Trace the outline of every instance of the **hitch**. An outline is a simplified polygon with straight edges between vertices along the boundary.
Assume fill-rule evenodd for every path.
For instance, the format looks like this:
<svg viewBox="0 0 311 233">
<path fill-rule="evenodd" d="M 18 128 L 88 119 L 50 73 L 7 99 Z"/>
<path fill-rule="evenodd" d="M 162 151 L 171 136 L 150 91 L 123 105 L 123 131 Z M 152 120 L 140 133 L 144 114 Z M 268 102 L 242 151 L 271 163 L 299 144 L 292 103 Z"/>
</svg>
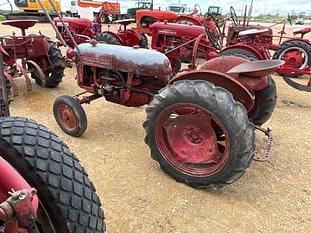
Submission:
<svg viewBox="0 0 311 233">
<path fill-rule="evenodd" d="M 36 212 L 32 206 L 32 201 L 37 192 L 33 187 L 32 189 L 9 192 L 11 196 L 5 201 L 0 204 L 0 219 L 5 221 L 5 233 L 16 232 L 12 230 L 22 228 L 29 230 L 27 232 L 37 232 L 34 224 L 36 219 Z"/>
</svg>

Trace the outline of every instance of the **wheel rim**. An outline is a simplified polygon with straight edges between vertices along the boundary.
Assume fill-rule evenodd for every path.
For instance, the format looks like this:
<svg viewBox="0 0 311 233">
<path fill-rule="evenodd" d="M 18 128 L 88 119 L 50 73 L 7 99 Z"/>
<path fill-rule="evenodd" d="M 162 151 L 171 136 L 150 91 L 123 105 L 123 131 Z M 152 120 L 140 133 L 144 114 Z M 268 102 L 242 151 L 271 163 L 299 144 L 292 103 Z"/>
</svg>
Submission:
<svg viewBox="0 0 311 233">
<path fill-rule="evenodd" d="M 285 65 L 301 69 L 307 68 L 306 67 L 308 63 L 309 59 L 307 52 L 303 49 L 299 47 L 291 47 L 286 49 L 280 54 L 279 59 L 280 59 L 285 61 Z"/>
<path fill-rule="evenodd" d="M 163 157 L 169 164 L 182 173 L 194 176 L 209 176 L 218 172 L 225 166 L 229 158 L 230 146 L 228 134 L 223 125 L 216 116 L 201 106 L 188 103 L 180 103 L 178 104 L 172 105 L 163 110 L 158 116 L 155 128 L 155 139 L 159 150 Z"/>
<path fill-rule="evenodd" d="M 65 104 L 61 104 L 58 109 L 59 117 L 60 122 L 63 127 L 68 131 L 73 131 L 77 128 L 78 120 L 76 115 L 72 109 L 69 106 Z"/>
</svg>

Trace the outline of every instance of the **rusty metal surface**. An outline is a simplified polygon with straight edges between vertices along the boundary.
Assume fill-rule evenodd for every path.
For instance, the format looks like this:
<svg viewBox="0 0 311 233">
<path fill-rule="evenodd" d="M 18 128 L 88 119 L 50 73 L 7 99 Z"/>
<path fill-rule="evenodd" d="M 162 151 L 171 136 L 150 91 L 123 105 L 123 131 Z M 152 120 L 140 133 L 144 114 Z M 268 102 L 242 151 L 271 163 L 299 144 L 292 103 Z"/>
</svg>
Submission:
<svg viewBox="0 0 311 233">
<path fill-rule="evenodd" d="M 92 45 L 89 43 L 85 43 L 78 46 L 81 53 L 80 62 L 92 66 L 96 66 L 113 70 L 147 76 L 163 77 L 171 75 L 172 71 L 170 63 L 167 57 L 163 54 L 159 52 L 152 50 L 122 46 L 114 45 L 102 44 Z"/>
<path fill-rule="evenodd" d="M 182 73 L 176 76 L 169 81 L 169 85 L 177 81 L 182 80 L 205 80 L 210 82 L 216 85 L 224 88 L 229 91 L 233 95 L 234 99 L 238 101 L 243 104 L 248 111 L 249 111 L 253 108 L 254 104 L 254 98 L 250 92 L 239 82 L 233 78 L 228 75 L 225 74 L 217 71 L 207 70 L 197 70 L 193 71 Z"/>
<path fill-rule="evenodd" d="M 27 60 L 26 63 L 30 63 L 36 70 L 37 71 L 42 83 L 42 86 L 45 86 L 45 81 L 46 83 L 45 76 L 45 75 L 43 71 L 39 65 L 35 62 L 31 60 Z"/>
<path fill-rule="evenodd" d="M 7 90 L 7 81 L 6 81 L 4 73 L 3 60 L 2 54 L 0 52 L 0 117 L 5 117 L 10 115 L 9 106 L 9 100 Z"/>
<path fill-rule="evenodd" d="M 36 20 L 9 20 L 7 21 L 3 21 L 2 24 L 5 25 L 6 25 L 22 29 L 28 29 L 28 28 L 33 26 L 40 21 Z"/>
<path fill-rule="evenodd" d="M 36 216 L 36 212 L 32 204 L 33 197 L 36 195 L 37 191 L 33 188 L 28 190 L 22 190 L 10 193 L 11 196 L 5 201 L 0 204 L 1 214 L 0 218 L 6 222 L 6 226 L 5 228 L 6 232 L 11 232 L 8 226 L 12 223 L 17 222 L 18 227 L 24 228 L 28 228 L 35 222 Z"/>
<path fill-rule="evenodd" d="M 284 61 L 280 60 L 262 60 L 260 61 L 254 61 L 247 63 L 243 63 L 234 67 L 228 71 L 226 72 L 229 74 L 243 74 L 250 77 L 261 77 L 269 75 L 271 73 L 279 67 L 284 64 Z"/>
</svg>

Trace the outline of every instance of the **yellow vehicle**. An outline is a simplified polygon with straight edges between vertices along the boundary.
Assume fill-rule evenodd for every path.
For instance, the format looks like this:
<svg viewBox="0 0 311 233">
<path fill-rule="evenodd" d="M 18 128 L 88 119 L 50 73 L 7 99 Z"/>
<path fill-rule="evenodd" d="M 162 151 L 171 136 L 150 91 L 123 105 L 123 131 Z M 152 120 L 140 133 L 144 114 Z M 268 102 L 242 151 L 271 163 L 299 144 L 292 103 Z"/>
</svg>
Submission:
<svg viewBox="0 0 311 233">
<path fill-rule="evenodd" d="M 42 9 L 41 8 L 40 5 L 37 0 L 14 0 L 15 5 L 20 9 L 26 12 L 37 12 Z M 42 0 L 42 2 L 47 10 L 50 11 L 52 11 L 53 10 L 49 2 L 49 0 Z M 57 11 L 61 11 L 60 0 L 53 0 L 54 5 L 55 4 Z"/>
</svg>

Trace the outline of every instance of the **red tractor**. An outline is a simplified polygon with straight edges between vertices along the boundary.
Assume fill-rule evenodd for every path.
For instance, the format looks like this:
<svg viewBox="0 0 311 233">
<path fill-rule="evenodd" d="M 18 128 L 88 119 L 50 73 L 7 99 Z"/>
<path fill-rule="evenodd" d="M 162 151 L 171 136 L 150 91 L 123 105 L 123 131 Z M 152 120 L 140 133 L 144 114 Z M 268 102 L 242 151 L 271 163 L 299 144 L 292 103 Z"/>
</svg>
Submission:
<svg viewBox="0 0 311 233">
<path fill-rule="evenodd" d="M 289 85 L 299 90 L 311 92 L 311 77 L 305 86 L 298 82 L 293 79 L 300 75 L 311 75 L 311 46 L 310 41 L 304 38 L 307 33 L 311 32 L 311 28 L 306 28 L 300 29 L 294 32 L 294 36 L 288 37 L 285 31 L 286 21 L 284 22 L 283 27 L 278 36 L 273 35 L 271 27 L 266 27 L 248 24 L 245 15 L 242 25 L 238 20 L 234 10 L 231 6 L 231 16 L 233 20 L 233 24 L 229 26 L 227 41 L 227 48 L 221 52 L 224 55 L 236 55 L 260 60 L 273 59 L 285 60 L 285 64 L 278 69 L 277 71 Z M 278 44 L 273 43 L 273 39 L 278 39 Z M 274 50 L 273 54 L 269 53 Z"/>
<path fill-rule="evenodd" d="M 36 34 L 26 35 L 26 29 L 36 24 L 37 20 L 14 20 L 10 21 L 5 21 L 1 24 L 12 26 L 21 29 L 22 35 L 18 36 L 14 32 L 12 36 L 9 35 L 0 37 L 1 46 L 0 48 L 4 64 L 4 74 L 12 87 L 14 96 L 18 95 L 18 91 L 14 81 L 14 78 L 22 76 L 26 79 L 27 89 L 31 91 L 31 81 L 28 75 L 29 72 L 32 78 L 34 79 L 38 85 L 51 88 L 57 87 L 62 80 L 64 73 L 64 69 L 65 67 L 63 58 L 61 52 L 53 41 L 41 34 Z M 21 59 L 21 63 L 17 62 Z"/>
<path fill-rule="evenodd" d="M 139 31 L 138 32 L 151 35 L 150 27 L 153 23 L 158 22 L 162 22 L 166 21 L 172 23 L 190 24 L 195 25 L 202 26 L 203 24 L 203 15 L 199 14 L 200 15 L 197 15 L 198 11 L 199 10 L 195 8 L 194 12 L 190 14 L 179 14 L 175 12 L 171 11 L 153 10 L 143 9 L 145 10 L 138 10 L 136 13 L 136 28 L 133 29 L 137 31 Z"/>
<path fill-rule="evenodd" d="M 169 59 L 172 65 L 173 73 L 176 73 L 180 70 L 182 62 L 190 63 L 193 59 L 192 56 L 197 38 L 201 36 L 202 38 L 198 46 L 198 53 L 196 56 L 207 60 L 218 56 L 218 52 L 221 48 L 217 38 L 220 37 L 221 32 L 213 16 L 206 14 L 205 16 L 204 27 L 202 26 L 191 25 L 163 22 L 156 22 L 148 28 L 152 32 L 151 48 L 165 54 Z M 107 35 L 104 37 L 108 39 L 104 41 L 109 44 L 114 44 L 131 46 L 135 45 L 133 33 L 138 33 L 134 31 L 126 29 L 126 25 L 132 23 L 134 19 L 118 20 L 115 22 L 124 24 L 124 29 L 119 29 L 118 33 L 108 32 L 102 33 Z M 147 48 L 148 42 L 147 38 L 142 34 L 145 38 L 140 45 L 140 47 Z"/>
<path fill-rule="evenodd" d="M 94 22 L 88 19 L 68 18 L 70 17 L 63 18 L 64 21 L 68 26 L 77 44 L 79 44 L 95 39 L 100 42 L 104 42 L 112 44 L 118 44 L 128 46 L 132 46 L 137 45 L 143 48 L 148 48 L 148 42 L 146 36 L 143 34 L 127 28 L 128 24 L 135 22 L 134 20 L 118 20 L 114 22 L 122 24 L 121 25 L 117 33 L 114 33 L 110 31 L 102 31 L 101 14 L 97 18 Z M 68 45 L 69 47 L 74 48 L 74 46 L 61 22 L 59 18 L 54 18 L 54 23 L 56 26 L 62 37 Z M 58 35 L 58 39 L 60 39 Z"/>
<path fill-rule="evenodd" d="M 74 51 L 77 73 L 76 77 L 78 84 L 84 91 L 76 96 L 60 96 L 54 101 L 53 110 L 56 121 L 64 132 L 73 136 L 81 136 L 87 128 L 87 116 L 81 105 L 102 97 L 111 102 L 125 106 L 134 107 L 148 105 L 146 110 L 147 116 L 144 126 L 146 133 L 145 141 L 150 148 L 152 157 L 158 162 L 163 170 L 178 181 L 197 188 L 220 187 L 230 184 L 238 180 L 250 165 L 254 156 L 255 140 L 255 126 L 250 120 L 255 109 L 263 107 L 256 104 L 257 100 L 252 93 L 264 89 L 269 85 L 267 75 L 282 64 L 282 61 L 257 61 L 253 62 L 237 57 L 221 57 L 213 59 L 208 62 L 199 69 L 185 72 L 173 77 L 169 59 L 163 54 L 157 51 L 139 48 L 105 44 L 100 44 L 94 40 L 89 43 L 78 44 Z M 260 114 L 265 115 L 265 109 L 261 109 Z"/>
<path fill-rule="evenodd" d="M 96 193 L 94 186 L 77 158 L 70 151 L 67 145 L 62 142 L 56 135 L 49 131 L 46 127 L 26 118 L 9 116 L 9 103 L 4 72 L 2 54 L 0 54 L 0 166 L 1 173 L 0 186 L 0 232 L 11 233 L 29 232 L 37 233 L 52 232 L 59 233 L 86 232 L 103 233 L 105 229 L 104 215 L 99 198 Z"/>
</svg>

